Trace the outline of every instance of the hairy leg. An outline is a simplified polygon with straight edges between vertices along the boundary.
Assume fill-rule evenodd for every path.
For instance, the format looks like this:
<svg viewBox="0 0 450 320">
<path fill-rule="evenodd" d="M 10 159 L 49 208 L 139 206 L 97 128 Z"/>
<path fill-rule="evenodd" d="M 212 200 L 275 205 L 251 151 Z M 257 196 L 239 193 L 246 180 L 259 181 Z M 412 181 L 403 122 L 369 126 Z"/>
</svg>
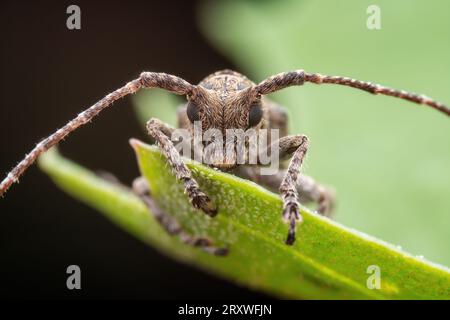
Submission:
<svg viewBox="0 0 450 320">
<path fill-rule="evenodd" d="M 291 136 L 281 138 L 292 143 L 286 143 L 286 146 L 280 143 L 280 156 L 286 153 L 288 153 L 293 144 L 299 144 L 293 155 L 288 167 L 287 171 L 281 183 L 279 190 L 284 203 L 283 208 L 283 218 L 289 225 L 289 229 L 286 244 L 291 245 L 295 242 L 296 223 L 297 221 L 301 222 L 301 216 L 299 210 L 298 194 L 296 188 L 299 172 L 308 148 L 308 138 L 303 135 L 299 136 Z M 286 150 L 282 148 L 288 148 Z"/>
<path fill-rule="evenodd" d="M 142 177 L 138 177 L 133 182 L 132 189 L 135 194 L 139 196 L 149 210 L 149 211 L 166 231 L 171 235 L 175 235 L 179 236 L 182 242 L 188 245 L 201 248 L 204 251 L 214 255 L 223 256 L 227 255 L 229 249 L 223 248 L 217 248 L 212 246 L 211 240 L 203 237 L 197 237 L 190 234 L 185 231 L 174 217 L 169 215 L 161 209 L 151 197 L 150 189 L 146 180 Z"/>
<path fill-rule="evenodd" d="M 289 225 L 289 229 L 288 236 L 286 240 L 286 244 L 291 245 L 295 242 L 295 233 L 297 221 L 301 223 L 301 217 L 299 211 L 299 204 L 297 186 L 300 169 L 308 148 L 308 138 L 304 135 L 295 135 L 291 136 L 285 136 L 274 142 L 269 146 L 268 150 L 263 150 L 261 154 L 271 154 L 275 148 L 278 148 L 278 156 L 280 161 L 292 157 L 287 169 L 280 183 L 279 190 L 283 203 L 283 218 Z"/>
<path fill-rule="evenodd" d="M 330 218 L 334 215 L 332 213 L 335 203 L 335 194 L 333 190 L 320 184 L 311 177 L 306 175 L 300 174 L 296 188 L 298 193 L 300 202 L 304 203 L 313 202 L 317 204 L 316 212 Z M 280 185 L 284 177 L 287 173 L 287 169 L 280 169 L 276 174 L 270 175 L 261 175 L 259 167 L 251 166 L 241 166 L 236 169 L 235 174 L 245 179 L 247 179 L 265 187 L 273 192 L 277 192 Z"/>
<path fill-rule="evenodd" d="M 164 155 L 167 159 L 177 179 L 182 181 L 185 186 L 185 191 L 194 207 L 203 210 L 208 216 L 216 216 L 217 211 L 209 197 L 199 188 L 198 184 L 192 176 L 192 174 L 183 161 L 181 156 L 173 144 L 169 137 L 174 129 L 157 119 L 153 118 L 147 122 L 147 127 L 148 133 L 155 139 L 157 144 L 161 149 Z"/>
</svg>

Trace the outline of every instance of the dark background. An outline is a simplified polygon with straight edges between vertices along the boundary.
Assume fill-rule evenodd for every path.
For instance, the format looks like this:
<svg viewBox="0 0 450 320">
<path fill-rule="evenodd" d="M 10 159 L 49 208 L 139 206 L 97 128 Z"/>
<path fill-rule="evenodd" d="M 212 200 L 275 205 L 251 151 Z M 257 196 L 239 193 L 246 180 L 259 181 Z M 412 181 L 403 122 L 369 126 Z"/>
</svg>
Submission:
<svg viewBox="0 0 450 320">
<path fill-rule="evenodd" d="M 2 177 L 39 141 L 109 92 L 138 76 L 141 71 L 161 71 L 178 75 L 195 84 L 209 73 L 234 66 L 209 46 L 196 27 L 195 1 L 131 1 L 119 3 L 110 1 L 32 2 L 2 1 L 0 6 L 1 58 L 0 151 L 0 168 Z M 0 201 L 0 293 L 2 297 L 24 298 L 253 298 L 261 295 L 238 287 L 192 268 L 173 262 L 120 230 L 92 209 L 74 200 L 61 191 L 34 165 L 21 180 Z M 129 99 L 123 99 L 89 125 L 74 133 L 60 146 L 63 154 L 93 170 L 100 169 L 115 173 L 121 180 L 129 183 L 138 173 L 134 157 L 128 144 L 129 137 L 147 138 L 137 122 Z M 80 265 L 82 272 L 82 290 L 69 291 L 66 287 L 66 267 L 72 264 Z M 76 3 L 81 9 L 81 30 L 70 31 L 66 27 L 66 7 Z"/>
</svg>

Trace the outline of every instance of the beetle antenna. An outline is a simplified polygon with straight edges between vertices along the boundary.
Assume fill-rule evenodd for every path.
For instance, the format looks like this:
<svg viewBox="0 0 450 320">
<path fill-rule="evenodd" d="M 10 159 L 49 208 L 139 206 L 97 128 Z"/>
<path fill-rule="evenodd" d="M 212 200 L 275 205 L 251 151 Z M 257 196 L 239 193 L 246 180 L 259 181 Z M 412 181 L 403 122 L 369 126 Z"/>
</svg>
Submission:
<svg viewBox="0 0 450 320">
<path fill-rule="evenodd" d="M 261 94 L 268 94 L 293 85 L 303 85 L 305 81 L 317 84 L 336 84 L 350 87 L 366 91 L 374 94 L 378 94 L 395 97 L 419 104 L 426 105 L 450 116 L 450 108 L 441 103 L 426 96 L 386 87 L 381 85 L 340 76 L 331 76 L 314 73 L 306 73 L 302 70 L 295 70 L 297 71 L 285 72 L 272 76 L 261 82 L 256 86 L 256 90 Z"/>
<path fill-rule="evenodd" d="M 113 102 L 130 94 L 136 93 L 142 88 L 161 88 L 180 95 L 190 93 L 195 86 L 180 78 L 175 76 L 163 73 L 143 72 L 140 77 L 127 83 L 126 85 L 116 90 L 109 94 L 89 108 L 77 115 L 77 117 L 70 121 L 64 126 L 37 144 L 33 150 L 9 172 L 4 180 L 0 184 L 0 198 L 6 192 L 13 183 L 18 181 L 22 174 L 26 171 L 28 167 L 32 165 L 39 156 L 53 146 L 57 144 L 69 134 L 81 126 L 89 122 L 104 109 L 110 106 Z"/>
</svg>

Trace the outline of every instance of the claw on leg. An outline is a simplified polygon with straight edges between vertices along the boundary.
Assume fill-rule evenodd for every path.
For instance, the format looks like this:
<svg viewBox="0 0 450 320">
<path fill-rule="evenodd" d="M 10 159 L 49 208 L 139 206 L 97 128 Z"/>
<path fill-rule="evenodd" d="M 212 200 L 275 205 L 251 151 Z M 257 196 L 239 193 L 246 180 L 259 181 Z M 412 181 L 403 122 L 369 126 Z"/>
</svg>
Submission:
<svg viewBox="0 0 450 320">
<path fill-rule="evenodd" d="M 208 215 L 212 217 L 217 214 L 217 210 L 211 201 L 205 193 L 201 191 L 196 181 L 192 176 L 191 172 L 187 167 L 183 161 L 180 154 L 175 147 L 169 137 L 174 129 L 156 118 L 153 118 L 148 121 L 147 125 L 148 133 L 155 139 L 157 144 L 161 149 L 171 168 L 177 179 L 183 181 L 185 186 L 185 191 L 194 207 L 203 211 Z"/>
<path fill-rule="evenodd" d="M 217 210 L 212 202 L 209 198 L 209 197 L 204 194 L 199 194 L 192 199 L 192 203 L 194 207 L 201 210 L 205 212 L 208 216 L 213 217 L 217 215 Z"/>
<path fill-rule="evenodd" d="M 297 221 L 299 225 L 300 224 L 302 223 L 302 218 L 299 211 L 299 205 L 297 201 L 290 201 L 286 203 L 285 204 L 283 212 L 283 219 L 285 222 L 289 224 L 288 236 L 287 237 L 285 243 L 288 245 L 293 245 L 295 241 L 295 240 Z"/>
<path fill-rule="evenodd" d="M 217 256 L 227 256 L 229 252 L 229 249 L 227 248 L 221 248 L 211 247 L 205 246 L 207 247 L 202 247 L 202 250 L 210 254 Z"/>
<path fill-rule="evenodd" d="M 187 194 L 191 200 L 192 205 L 196 208 L 201 210 L 205 212 L 208 216 L 213 217 L 217 214 L 217 210 L 213 203 L 207 195 L 199 189 L 197 185 L 193 179 L 188 179 L 185 183 L 185 189 Z"/>
<path fill-rule="evenodd" d="M 192 246 L 197 247 L 210 254 L 218 256 L 226 256 L 229 252 L 228 248 L 220 247 L 214 247 L 211 240 L 207 238 L 203 237 L 198 237 L 192 236 L 183 231 L 181 232 L 180 233 L 180 238 L 185 244 L 192 245 Z"/>
<path fill-rule="evenodd" d="M 281 147 L 282 151 L 290 153 L 292 143 L 297 146 L 289 165 L 285 176 L 283 179 L 279 189 L 284 203 L 283 217 L 289 224 L 289 229 L 287 238 L 285 242 L 287 245 L 291 245 L 295 242 L 296 220 L 301 221 L 301 217 L 300 215 L 297 188 L 299 172 L 308 148 L 308 138 L 303 135 L 298 136 L 284 137 L 284 147 Z"/>
<path fill-rule="evenodd" d="M 181 241 L 186 244 L 192 246 L 197 247 L 210 254 L 218 256 L 226 256 L 229 252 L 228 248 L 219 247 L 215 247 L 210 239 L 203 237 L 199 237 L 192 235 L 185 231 L 175 218 L 169 215 L 161 208 L 156 203 L 151 197 L 148 183 L 142 176 L 133 181 L 132 188 L 133 192 L 140 197 L 147 207 L 167 233 L 174 236 L 178 235 Z"/>
</svg>

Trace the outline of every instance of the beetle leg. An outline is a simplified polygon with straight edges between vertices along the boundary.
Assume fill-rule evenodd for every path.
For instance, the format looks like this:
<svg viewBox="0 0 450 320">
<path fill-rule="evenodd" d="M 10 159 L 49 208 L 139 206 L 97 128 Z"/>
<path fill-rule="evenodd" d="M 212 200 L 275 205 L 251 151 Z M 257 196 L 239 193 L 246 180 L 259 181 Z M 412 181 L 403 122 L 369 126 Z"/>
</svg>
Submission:
<svg viewBox="0 0 450 320">
<path fill-rule="evenodd" d="M 177 235 L 183 243 L 200 248 L 204 251 L 213 255 L 224 256 L 228 254 L 228 249 L 224 248 L 220 248 L 212 246 L 212 241 L 207 238 L 194 236 L 186 232 L 174 217 L 170 216 L 163 210 L 157 204 L 150 195 L 150 189 L 146 180 L 142 177 L 138 177 L 133 181 L 132 188 L 133 192 L 141 199 L 149 210 L 149 211 L 166 231 L 171 235 Z"/>
<path fill-rule="evenodd" d="M 303 203 L 313 202 L 317 204 L 316 212 L 330 218 L 333 216 L 333 209 L 335 205 L 335 193 L 333 189 L 320 184 L 311 177 L 306 175 L 300 174 L 296 187 L 300 202 Z M 284 177 L 287 173 L 287 169 L 281 169 L 276 173 L 272 175 L 262 175 L 259 167 L 253 166 L 239 166 L 234 173 L 242 178 L 250 180 L 265 187 L 273 192 L 277 192 L 280 185 Z"/>
<path fill-rule="evenodd" d="M 155 139 L 157 144 L 161 149 L 177 179 L 182 180 L 185 186 L 185 191 L 194 207 L 202 210 L 208 215 L 212 217 L 216 215 L 217 211 L 211 200 L 209 198 L 204 192 L 200 190 L 198 184 L 192 176 L 191 172 L 184 163 L 181 156 L 173 144 L 169 137 L 171 133 L 174 129 L 156 118 L 153 118 L 147 122 L 147 127 L 148 133 Z"/>
</svg>

